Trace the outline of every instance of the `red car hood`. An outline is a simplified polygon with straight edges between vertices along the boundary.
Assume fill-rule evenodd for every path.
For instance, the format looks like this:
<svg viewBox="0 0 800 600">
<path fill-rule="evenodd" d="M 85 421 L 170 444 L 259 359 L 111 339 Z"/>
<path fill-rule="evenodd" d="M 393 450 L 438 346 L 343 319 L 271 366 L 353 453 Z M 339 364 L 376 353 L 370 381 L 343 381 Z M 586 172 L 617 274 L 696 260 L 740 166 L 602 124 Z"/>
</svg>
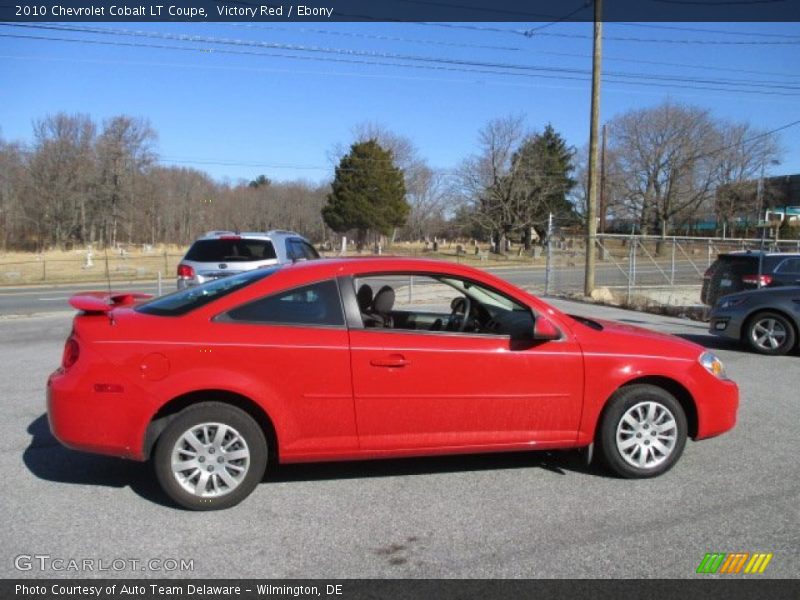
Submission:
<svg viewBox="0 0 800 600">
<path fill-rule="evenodd" d="M 702 346 L 673 335 L 663 333 L 640 327 L 608 320 L 590 319 L 603 327 L 602 331 L 591 330 L 595 343 L 605 346 L 611 346 L 635 353 L 654 355 L 684 356 L 688 358 L 694 358 L 705 350 Z"/>
</svg>

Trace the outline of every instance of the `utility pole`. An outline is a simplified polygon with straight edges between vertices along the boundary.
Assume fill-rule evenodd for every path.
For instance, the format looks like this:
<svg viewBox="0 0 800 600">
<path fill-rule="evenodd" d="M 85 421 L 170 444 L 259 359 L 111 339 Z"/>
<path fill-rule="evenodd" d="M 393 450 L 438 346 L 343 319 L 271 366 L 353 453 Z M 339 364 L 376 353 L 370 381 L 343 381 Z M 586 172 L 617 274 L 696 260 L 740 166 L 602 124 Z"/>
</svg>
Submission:
<svg viewBox="0 0 800 600">
<path fill-rule="evenodd" d="M 602 24 L 602 0 L 595 0 L 593 48 L 591 114 L 589 152 L 588 196 L 586 221 L 586 257 L 584 295 L 590 297 L 595 285 L 595 273 L 596 237 L 597 225 L 596 221 L 598 181 L 598 132 L 601 64 Z"/>
<path fill-rule="evenodd" d="M 607 135 L 607 126 L 603 123 L 602 132 L 602 142 L 600 160 L 600 177 L 599 200 L 599 233 L 605 234 L 606 223 L 607 201 L 605 192 L 606 186 L 606 157 Z"/>
</svg>

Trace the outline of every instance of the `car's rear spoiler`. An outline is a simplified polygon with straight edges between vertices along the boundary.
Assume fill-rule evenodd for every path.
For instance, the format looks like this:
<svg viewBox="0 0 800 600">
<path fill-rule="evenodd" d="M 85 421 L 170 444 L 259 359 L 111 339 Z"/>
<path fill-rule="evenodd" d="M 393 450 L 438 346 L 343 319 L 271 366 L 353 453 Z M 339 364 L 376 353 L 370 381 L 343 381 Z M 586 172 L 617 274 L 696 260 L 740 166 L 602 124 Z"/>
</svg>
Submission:
<svg viewBox="0 0 800 600">
<path fill-rule="evenodd" d="M 107 313 L 115 308 L 120 307 L 131 306 L 142 300 L 149 299 L 152 295 L 142 293 L 130 292 L 109 292 L 89 291 L 71 296 L 69 300 L 69 304 L 78 310 L 90 313 Z"/>
</svg>

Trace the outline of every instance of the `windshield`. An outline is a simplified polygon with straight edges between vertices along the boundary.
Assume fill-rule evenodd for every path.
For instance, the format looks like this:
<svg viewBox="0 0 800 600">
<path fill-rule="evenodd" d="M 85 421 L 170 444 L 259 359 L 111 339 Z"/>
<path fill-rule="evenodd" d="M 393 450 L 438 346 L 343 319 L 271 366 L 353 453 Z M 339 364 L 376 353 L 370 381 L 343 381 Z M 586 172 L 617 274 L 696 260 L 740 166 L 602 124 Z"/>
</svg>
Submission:
<svg viewBox="0 0 800 600">
<path fill-rule="evenodd" d="M 464 294 L 480 302 L 481 304 L 494 306 L 506 310 L 528 311 L 528 308 L 524 307 L 502 294 L 493 290 L 468 281 L 443 277 L 441 281 L 449 285 Z"/>
<path fill-rule="evenodd" d="M 260 280 L 277 271 L 279 267 L 257 269 L 213 281 L 200 286 L 190 288 L 160 297 L 136 308 L 136 312 L 160 316 L 177 316 L 182 315 Z"/>
</svg>

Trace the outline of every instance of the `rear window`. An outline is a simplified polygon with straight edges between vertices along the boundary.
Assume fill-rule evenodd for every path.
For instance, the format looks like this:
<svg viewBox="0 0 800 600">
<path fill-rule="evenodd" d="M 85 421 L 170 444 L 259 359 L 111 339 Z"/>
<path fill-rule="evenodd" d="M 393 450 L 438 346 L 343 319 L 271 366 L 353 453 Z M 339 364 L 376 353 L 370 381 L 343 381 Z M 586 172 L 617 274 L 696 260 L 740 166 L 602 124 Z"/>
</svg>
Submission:
<svg viewBox="0 0 800 600">
<path fill-rule="evenodd" d="M 236 275 L 220 279 L 195 287 L 190 288 L 160 297 L 136 308 L 136 312 L 159 316 L 177 316 L 182 315 L 263 279 L 278 270 L 279 266 L 252 270 Z"/>
<path fill-rule="evenodd" d="M 759 260 L 758 256 L 746 255 L 721 255 L 717 260 L 712 267 L 714 275 L 719 276 L 725 276 L 744 275 L 757 272 L 758 268 Z"/>
<path fill-rule="evenodd" d="M 715 271 L 725 272 L 732 275 L 743 275 L 754 274 L 758 272 L 759 264 L 759 255 L 720 255 L 718 259 L 714 264 Z M 761 268 L 762 272 L 771 272 L 785 257 L 778 255 L 767 255 L 763 257 Z"/>
<path fill-rule="evenodd" d="M 212 239 L 210 240 L 198 240 L 191 247 L 187 253 L 185 260 L 200 262 L 243 262 L 276 259 L 275 249 L 271 241 L 258 239 Z"/>
</svg>

